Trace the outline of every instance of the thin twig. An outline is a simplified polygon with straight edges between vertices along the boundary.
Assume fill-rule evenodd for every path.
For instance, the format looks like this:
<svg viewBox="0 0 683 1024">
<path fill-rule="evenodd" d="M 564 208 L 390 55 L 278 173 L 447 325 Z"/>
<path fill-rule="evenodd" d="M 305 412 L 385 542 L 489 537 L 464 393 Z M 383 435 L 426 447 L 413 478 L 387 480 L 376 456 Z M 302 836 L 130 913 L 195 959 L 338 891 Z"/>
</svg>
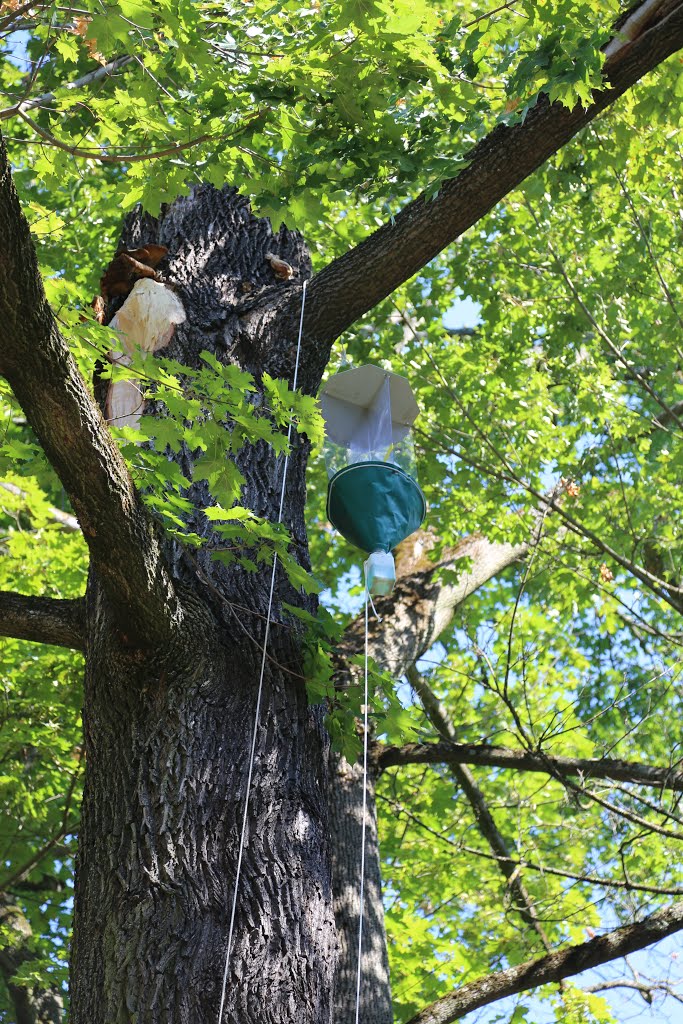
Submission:
<svg viewBox="0 0 683 1024">
<path fill-rule="evenodd" d="M 441 451 L 452 455 L 478 470 L 504 482 L 511 483 L 521 487 L 529 494 L 541 502 L 545 501 L 571 528 L 577 535 L 590 540 L 603 552 L 647 586 L 650 590 L 677 611 L 681 611 L 682 603 L 672 597 L 683 598 L 683 588 L 672 585 L 654 575 L 621 554 L 604 541 L 593 531 L 566 512 L 559 503 L 543 495 L 519 476 L 504 457 L 488 439 L 486 434 L 481 430 L 462 404 L 458 403 L 463 413 L 473 425 L 476 431 L 493 451 L 505 468 L 507 472 L 497 471 L 485 465 L 458 449 L 445 445 L 441 445 Z M 433 450 L 434 446 L 434 437 L 414 426 L 414 431 L 428 438 Z M 455 398 L 455 393 L 448 387 L 449 393 Z"/>
<path fill-rule="evenodd" d="M 614 888 L 630 891 L 639 891 L 662 895 L 679 896 L 683 895 L 683 887 L 659 887 L 628 881 L 612 880 L 589 874 L 580 874 L 522 859 L 505 857 L 465 845 L 432 828 L 402 804 L 377 793 L 377 800 L 389 804 L 395 815 L 402 815 L 441 843 L 454 849 L 459 853 L 466 853 L 486 860 L 506 861 L 512 866 L 572 880 L 578 882 L 606 888 Z"/>
<path fill-rule="evenodd" d="M 86 86 L 111 75 L 135 59 L 130 55 L 123 55 L 75 80 L 61 87 L 67 90 L 75 90 Z M 4 109 L 0 110 L 0 121 L 8 119 L 33 108 L 41 107 L 56 100 L 55 92 L 48 92 L 29 100 L 24 100 Z"/>
<path fill-rule="evenodd" d="M 219 140 L 209 133 L 204 134 L 182 143 L 175 144 L 164 149 L 143 153 L 124 153 L 120 154 L 106 153 L 101 149 L 85 149 L 65 143 L 42 128 L 22 110 L 18 109 L 15 113 L 35 131 L 44 142 L 70 154 L 75 156 L 107 163 L 135 163 L 172 155 L 212 139 Z"/>
<path fill-rule="evenodd" d="M 613 173 L 629 205 L 635 223 L 645 244 L 649 256 L 658 278 L 663 292 L 668 303 L 680 325 L 683 327 L 683 319 L 680 314 L 671 292 L 664 278 L 650 241 L 625 180 L 620 175 L 615 167 Z"/>
<path fill-rule="evenodd" d="M 546 245 L 572 297 L 593 328 L 615 357 L 633 377 L 647 393 L 683 432 L 683 421 L 675 413 L 671 407 L 623 355 L 619 347 L 615 344 L 584 302 L 578 290 L 570 278 L 563 261 L 550 241 L 546 240 Z M 540 235 L 542 235 L 542 227 L 536 214 L 528 199 L 524 197 L 523 202 L 533 219 Z"/>
<path fill-rule="evenodd" d="M 11 874 L 0 882 L 0 892 L 3 892 L 20 881 L 72 830 L 74 823 L 69 821 L 69 815 L 73 796 L 77 781 L 80 777 L 80 772 L 76 771 L 72 774 L 65 798 L 65 804 L 60 827 L 43 847 L 33 855 Z"/>
</svg>

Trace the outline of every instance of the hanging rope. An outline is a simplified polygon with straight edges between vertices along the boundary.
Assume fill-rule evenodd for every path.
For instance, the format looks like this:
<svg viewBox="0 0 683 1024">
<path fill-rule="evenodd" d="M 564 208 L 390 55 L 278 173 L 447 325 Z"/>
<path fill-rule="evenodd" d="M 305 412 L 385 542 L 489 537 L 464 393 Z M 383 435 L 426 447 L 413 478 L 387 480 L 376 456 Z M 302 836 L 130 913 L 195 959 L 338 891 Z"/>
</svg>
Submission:
<svg viewBox="0 0 683 1024">
<path fill-rule="evenodd" d="M 365 589 L 364 640 L 364 685 L 363 722 L 363 789 L 361 839 L 361 862 L 360 873 L 358 946 L 356 992 L 355 1024 L 359 1024 L 362 969 L 362 942 L 364 907 L 364 889 L 366 830 L 367 792 L 368 732 L 368 703 L 369 699 L 368 686 L 368 608 L 371 603 L 373 610 L 378 618 L 368 587 L 367 578 L 367 563 L 364 563 Z"/>
<path fill-rule="evenodd" d="M 218 1024 L 222 1024 L 228 976 L 230 964 L 239 885 L 241 873 L 248 814 L 248 809 L 256 747 L 266 659 L 278 555 L 274 554 L 267 611 L 255 713 L 250 752 L 246 791 L 231 912 L 218 1020 Z M 296 391 L 297 385 L 307 284 L 304 279 L 303 286 L 300 318 L 292 390 Z M 282 522 L 292 427 L 292 420 L 290 419 L 287 436 L 288 448 L 284 461 L 280 501 L 277 522 Z"/>
</svg>

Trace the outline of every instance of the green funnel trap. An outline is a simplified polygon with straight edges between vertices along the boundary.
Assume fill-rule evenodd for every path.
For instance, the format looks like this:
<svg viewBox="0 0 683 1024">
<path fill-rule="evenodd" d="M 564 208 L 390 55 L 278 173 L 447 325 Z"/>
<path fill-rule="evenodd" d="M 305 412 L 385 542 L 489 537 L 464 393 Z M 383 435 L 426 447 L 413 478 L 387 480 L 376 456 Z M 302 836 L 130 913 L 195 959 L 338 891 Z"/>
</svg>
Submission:
<svg viewBox="0 0 683 1024">
<path fill-rule="evenodd" d="M 381 558 L 377 553 L 388 553 L 422 524 L 426 511 L 424 498 L 415 478 L 414 448 L 410 429 L 419 411 L 408 380 L 371 364 L 338 373 L 327 381 L 320 396 L 326 431 L 325 453 L 329 479 L 327 509 L 329 521 L 348 541 L 370 555 L 367 566 L 368 588 L 372 594 L 390 593 L 394 582 L 393 559 Z"/>
</svg>

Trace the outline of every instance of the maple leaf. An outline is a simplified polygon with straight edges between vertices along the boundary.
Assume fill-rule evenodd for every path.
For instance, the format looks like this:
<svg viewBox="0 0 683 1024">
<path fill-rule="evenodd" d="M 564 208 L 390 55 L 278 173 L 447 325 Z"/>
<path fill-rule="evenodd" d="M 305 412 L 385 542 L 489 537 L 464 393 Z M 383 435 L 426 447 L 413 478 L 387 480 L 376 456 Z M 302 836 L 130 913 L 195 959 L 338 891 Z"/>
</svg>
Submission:
<svg viewBox="0 0 683 1024">
<path fill-rule="evenodd" d="M 74 19 L 73 28 L 73 32 L 84 39 L 87 33 L 88 27 L 92 20 L 89 16 L 80 16 Z"/>
</svg>

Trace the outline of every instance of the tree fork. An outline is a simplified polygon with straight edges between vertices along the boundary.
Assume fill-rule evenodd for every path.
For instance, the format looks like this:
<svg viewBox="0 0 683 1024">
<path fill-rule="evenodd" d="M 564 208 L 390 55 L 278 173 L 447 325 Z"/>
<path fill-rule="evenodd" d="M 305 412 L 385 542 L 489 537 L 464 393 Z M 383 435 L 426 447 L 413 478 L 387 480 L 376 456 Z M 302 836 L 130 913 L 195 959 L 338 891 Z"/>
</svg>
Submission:
<svg viewBox="0 0 683 1024">
<path fill-rule="evenodd" d="M 198 584 L 195 564 L 175 544 L 158 538 L 124 474 L 106 475 L 119 456 L 75 379 L 39 289 L 24 223 L 16 235 L 18 208 L 2 166 L 0 225 L 7 225 L 17 261 L 0 263 L 0 311 L 14 314 L 0 360 L 57 468 L 69 481 L 69 454 L 81 451 L 107 499 L 93 534 L 91 497 L 71 489 L 93 556 L 85 623 L 88 659 L 85 718 L 88 761 L 82 850 L 77 877 L 74 1020 L 78 1024 L 118 1024 L 128 1020 L 176 1022 L 214 1020 L 246 770 L 245 725 L 252 718 L 258 642 L 266 600 L 265 579 L 198 559 L 218 596 Z M 277 612 L 264 701 L 269 730 L 261 737 L 233 967 L 230 973 L 228 1020 L 247 1022 L 327 1021 L 334 960 L 325 779 L 326 742 L 318 713 L 308 708 L 300 680 L 300 637 L 279 619 Z M 365 243 L 323 271 L 311 288 L 303 387 L 315 392 L 335 336 L 376 302 L 484 213 L 629 85 L 683 43 L 683 5 L 669 2 L 659 20 L 609 65 L 611 88 L 597 95 L 589 111 L 565 111 L 542 100 L 523 125 L 494 132 L 475 152 L 471 166 L 430 205 L 422 198 Z M 176 337 L 172 354 L 191 364 L 203 347 L 254 372 L 291 377 L 293 326 L 301 301 L 296 286 L 274 283 L 260 263 L 263 242 L 307 273 L 304 249 L 294 235 L 280 232 L 276 249 L 269 227 L 255 228 L 241 202 L 209 232 L 197 209 L 200 191 L 167 210 L 159 222 L 137 216 L 128 226 L 129 235 L 153 232 L 159 242 L 173 241 L 172 283 L 183 295 L 190 321 Z M 425 574 L 399 595 L 409 638 L 391 658 L 395 670 L 447 625 L 457 600 L 453 592 L 444 607 Z M 259 446 L 238 459 L 247 479 L 243 502 L 259 514 L 274 519 L 276 459 Z M 298 558 L 307 566 L 307 543 L 303 524 L 305 445 L 295 446 L 286 511 Z M 146 646 L 129 643 L 119 628 L 129 595 L 132 613 L 141 615 Z M 35 329 L 29 339 L 11 287 L 29 275 L 28 323 Z M 107 457 L 90 461 L 93 452 L 79 447 L 78 418 L 72 413 L 84 401 L 91 448 Z M 36 368 L 51 400 L 42 409 L 29 379 Z M 13 346 L 17 339 L 36 346 L 26 372 Z M 506 172 L 494 190 L 482 188 L 482 172 L 499 174 L 504 151 Z M 278 596 L 314 609 L 278 578 Z M 199 507 L 208 497 L 198 486 L 191 492 Z M 249 280 L 252 294 L 238 293 L 239 282 Z M 546 132 L 552 148 L 533 145 Z M 205 206 L 223 203 L 208 191 Z M 506 553 L 495 572 L 515 559 Z M 156 631 L 171 619 L 178 629 Z M 437 238 L 434 217 L 446 231 Z M 138 585 L 125 589 L 135 571 Z M 250 609 L 238 619 L 235 606 Z"/>
</svg>

